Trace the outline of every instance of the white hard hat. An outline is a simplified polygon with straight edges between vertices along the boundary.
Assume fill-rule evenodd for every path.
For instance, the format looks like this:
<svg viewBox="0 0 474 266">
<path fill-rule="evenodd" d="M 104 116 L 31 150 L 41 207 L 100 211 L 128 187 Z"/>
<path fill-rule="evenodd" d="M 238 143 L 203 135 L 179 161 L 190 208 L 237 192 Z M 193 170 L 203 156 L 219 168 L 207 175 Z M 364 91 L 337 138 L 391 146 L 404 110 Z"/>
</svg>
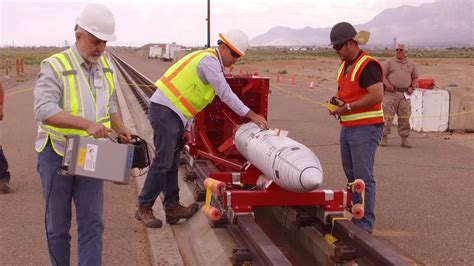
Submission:
<svg viewBox="0 0 474 266">
<path fill-rule="evenodd" d="M 116 40 L 115 31 L 115 20 L 113 15 L 109 9 L 105 6 L 100 4 L 87 4 L 83 9 L 79 16 L 76 20 L 76 24 L 99 39 L 106 41 L 112 41 Z"/>
<path fill-rule="evenodd" d="M 244 56 L 247 49 L 249 40 L 247 34 L 246 35 L 243 31 L 236 29 L 234 29 L 229 31 L 225 34 L 221 33 L 219 33 L 220 39 L 227 45 L 235 52 L 239 54 L 240 56 Z"/>
</svg>

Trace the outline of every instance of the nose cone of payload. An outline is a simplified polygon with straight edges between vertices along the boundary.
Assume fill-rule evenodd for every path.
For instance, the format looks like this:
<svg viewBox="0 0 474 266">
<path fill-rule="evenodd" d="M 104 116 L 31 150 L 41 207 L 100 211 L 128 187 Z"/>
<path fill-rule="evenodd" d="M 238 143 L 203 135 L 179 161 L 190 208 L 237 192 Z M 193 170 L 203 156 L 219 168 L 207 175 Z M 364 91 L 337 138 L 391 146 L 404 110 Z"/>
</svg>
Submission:
<svg viewBox="0 0 474 266">
<path fill-rule="evenodd" d="M 323 181 L 323 173 L 321 168 L 313 167 L 308 167 L 301 172 L 300 177 L 300 182 L 302 190 L 303 191 L 311 191 L 316 190 Z"/>
</svg>

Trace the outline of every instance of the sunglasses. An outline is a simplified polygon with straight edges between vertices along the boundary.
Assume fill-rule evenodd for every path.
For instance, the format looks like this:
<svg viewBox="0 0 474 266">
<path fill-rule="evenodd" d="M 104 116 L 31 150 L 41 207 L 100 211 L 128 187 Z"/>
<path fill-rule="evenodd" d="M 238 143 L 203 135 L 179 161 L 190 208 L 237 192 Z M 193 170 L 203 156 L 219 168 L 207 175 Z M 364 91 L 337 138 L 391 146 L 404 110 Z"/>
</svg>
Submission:
<svg viewBox="0 0 474 266">
<path fill-rule="evenodd" d="M 404 49 L 396 49 L 397 52 L 402 51 L 404 51 Z"/>
<path fill-rule="evenodd" d="M 333 49 L 337 51 L 341 50 L 348 42 L 344 42 L 344 43 L 336 45 L 333 45 Z"/>
<path fill-rule="evenodd" d="M 233 58 L 238 59 L 241 57 L 240 55 L 231 49 L 229 47 L 232 56 Z"/>
</svg>

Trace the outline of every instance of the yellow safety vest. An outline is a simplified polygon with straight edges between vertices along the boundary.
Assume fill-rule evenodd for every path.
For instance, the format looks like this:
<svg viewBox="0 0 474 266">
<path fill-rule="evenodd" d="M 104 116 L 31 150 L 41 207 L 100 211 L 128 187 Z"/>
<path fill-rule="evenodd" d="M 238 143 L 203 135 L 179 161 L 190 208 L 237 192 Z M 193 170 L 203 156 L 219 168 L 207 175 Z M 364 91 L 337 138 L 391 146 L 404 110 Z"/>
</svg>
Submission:
<svg viewBox="0 0 474 266">
<path fill-rule="evenodd" d="M 197 69 L 199 62 L 206 56 L 210 55 L 214 57 L 218 60 L 216 51 L 213 49 L 207 49 L 205 50 L 197 51 L 189 54 L 180 60 L 167 70 L 167 71 L 155 84 L 186 118 L 190 119 L 212 102 L 215 96 L 215 91 L 211 85 L 203 82 L 200 78 Z"/>
<path fill-rule="evenodd" d="M 63 86 L 63 100 L 61 108 L 73 116 L 79 116 L 91 121 L 103 124 L 106 128 L 111 128 L 110 113 L 110 100 L 115 91 L 116 86 L 114 78 L 114 74 L 109 61 L 104 55 L 100 57 L 98 68 L 98 79 L 91 85 L 81 66 L 76 55 L 71 48 L 56 54 L 44 60 L 42 63 L 48 62 L 62 82 Z M 51 139 L 52 147 L 58 155 L 63 156 L 64 152 L 66 135 L 74 135 L 85 136 L 89 134 L 86 131 L 77 129 L 67 128 L 61 128 L 39 123 L 38 128 L 38 134 L 35 147 L 37 152 L 41 152 L 46 145 L 49 139 Z M 93 90 L 95 90 L 95 97 L 94 95 Z"/>
</svg>

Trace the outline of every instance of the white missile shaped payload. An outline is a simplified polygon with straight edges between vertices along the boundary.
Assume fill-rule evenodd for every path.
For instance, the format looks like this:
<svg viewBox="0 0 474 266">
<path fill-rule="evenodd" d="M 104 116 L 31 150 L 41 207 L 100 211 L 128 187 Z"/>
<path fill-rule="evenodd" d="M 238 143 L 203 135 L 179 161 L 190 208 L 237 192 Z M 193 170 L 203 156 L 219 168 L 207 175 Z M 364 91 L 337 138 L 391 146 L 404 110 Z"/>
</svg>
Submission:
<svg viewBox="0 0 474 266">
<path fill-rule="evenodd" d="M 284 135 L 280 134 L 280 130 L 263 130 L 253 123 L 247 123 L 240 126 L 236 131 L 234 135 L 234 142 L 237 149 L 246 159 L 264 174 L 266 178 L 274 181 L 277 185 L 286 190 L 294 192 L 306 192 L 316 190 L 323 181 L 323 171 L 319 160 L 311 150 L 302 144 Z"/>
</svg>

